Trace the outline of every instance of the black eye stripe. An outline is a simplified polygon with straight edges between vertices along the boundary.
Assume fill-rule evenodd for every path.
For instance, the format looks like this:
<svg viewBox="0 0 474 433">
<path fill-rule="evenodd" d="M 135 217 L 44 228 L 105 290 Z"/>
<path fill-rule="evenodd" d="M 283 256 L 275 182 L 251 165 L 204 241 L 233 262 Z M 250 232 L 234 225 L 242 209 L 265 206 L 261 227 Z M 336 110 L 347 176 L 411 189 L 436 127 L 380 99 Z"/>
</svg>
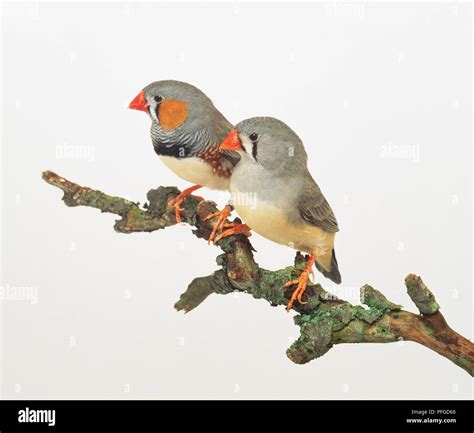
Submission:
<svg viewBox="0 0 474 433">
<path fill-rule="evenodd" d="M 253 142 L 252 143 L 252 155 L 255 161 L 257 161 L 257 143 Z"/>
</svg>

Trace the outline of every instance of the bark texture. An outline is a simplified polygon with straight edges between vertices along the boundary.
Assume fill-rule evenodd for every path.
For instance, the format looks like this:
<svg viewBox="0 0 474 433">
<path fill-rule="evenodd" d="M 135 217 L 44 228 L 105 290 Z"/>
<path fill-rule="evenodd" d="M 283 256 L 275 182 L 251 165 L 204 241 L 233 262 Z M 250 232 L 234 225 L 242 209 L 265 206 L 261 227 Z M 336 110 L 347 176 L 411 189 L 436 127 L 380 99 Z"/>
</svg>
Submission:
<svg viewBox="0 0 474 433">
<path fill-rule="evenodd" d="M 391 302 L 379 291 L 367 284 L 360 289 L 361 303 L 365 305 L 353 305 L 328 293 L 318 284 L 308 286 L 303 296 L 304 304 L 295 303 L 293 309 L 299 314 L 293 319 L 300 328 L 300 336 L 287 351 L 288 358 L 297 364 L 303 364 L 323 355 L 335 345 L 345 343 L 388 343 L 403 340 L 414 341 L 445 357 L 474 376 L 474 344 L 450 328 L 440 311 L 434 296 L 419 276 L 411 274 L 405 278 L 407 293 L 418 309 L 417 314 L 402 310 L 401 306 Z M 174 306 L 187 313 L 198 306 L 212 293 L 225 294 L 238 290 L 245 292 L 258 299 L 265 299 L 273 306 L 286 306 L 291 296 L 292 288 L 284 289 L 284 284 L 298 275 L 298 271 L 304 269 L 305 257 L 298 253 L 294 265 L 280 270 L 270 271 L 259 267 L 253 256 L 253 249 L 247 237 L 238 234 L 221 240 L 217 244 L 223 252 L 217 258 L 218 269 L 211 275 L 195 278 Z M 181 192 L 175 187 L 160 187 L 150 190 L 147 195 L 148 202 L 142 206 L 136 203 L 76 184 L 50 171 L 45 171 L 42 176 L 46 182 L 61 189 L 64 193 L 63 200 L 67 206 L 88 206 L 120 216 L 113 227 L 117 232 L 124 233 L 156 231 L 176 224 L 174 210 L 167 207 L 168 202 Z M 218 210 L 213 202 L 200 201 L 190 195 L 183 202 L 182 220 L 194 227 L 193 233 L 199 238 L 208 239 L 218 218 L 205 221 L 205 217 Z"/>
</svg>

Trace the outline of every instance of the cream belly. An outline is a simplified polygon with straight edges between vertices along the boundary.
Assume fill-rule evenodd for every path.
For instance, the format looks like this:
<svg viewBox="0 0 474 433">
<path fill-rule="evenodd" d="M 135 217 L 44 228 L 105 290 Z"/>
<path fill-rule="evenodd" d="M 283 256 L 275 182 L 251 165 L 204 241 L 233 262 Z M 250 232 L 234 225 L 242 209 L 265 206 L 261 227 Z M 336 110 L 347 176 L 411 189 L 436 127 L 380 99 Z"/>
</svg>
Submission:
<svg viewBox="0 0 474 433">
<path fill-rule="evenodd" d="M 255 208 L 245 205 L 234 204 L 235 209 L 244 222 L 253 230 L 264 237 L 280 244 L 288 246 L 300 251 L 315 254 L 318 262 L 329 271 L 331 267 L 332 251 L 334 243 L 334 233 L 329 233 L 315 226 L 309 224 L 303 223 L 296 225 L 289 222 L 282 210 L 273 206 L 267 202 L 258 201 Z"/>
<path fill-rule="evenodd" d="M 229 179 L 227 178 L 221 177 L 214 173 L 211 165 L 196 157 L 186 158 L 180 159 L 167 156 L 160 156 L 160 158 L 168 168 L 170 168 L 173 172 L 186 181 L 213 189 L 222 190 L 229 190 Z"/>
</svg>

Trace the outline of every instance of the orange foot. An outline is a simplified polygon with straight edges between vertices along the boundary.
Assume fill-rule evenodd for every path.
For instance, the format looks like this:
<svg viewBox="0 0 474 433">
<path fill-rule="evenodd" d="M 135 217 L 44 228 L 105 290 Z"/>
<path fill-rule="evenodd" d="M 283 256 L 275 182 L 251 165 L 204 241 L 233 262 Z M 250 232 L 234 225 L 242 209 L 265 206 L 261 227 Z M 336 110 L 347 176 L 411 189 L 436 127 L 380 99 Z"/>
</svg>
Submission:
<svg viewBox="0 0 474 433">
<path fill-rule="evenodd" d="M 232 210 L 232 206 L 228 205 L 227 205 L 220 211 L 218 211 L 207 216 L 203 221 L 207 221 L 216 217 L 218 217 L 217 222 L 214 224 L 213 229 L 209 238 L 208 243 L 211 244 L 214 240 L 215 237 L 218 230 L 222 230 L 222 229 L 226 223 L 226 221 Z"/>
<path fill-rule="evenodd" d="M 217 242 L 223 238 L 233 235 L 239 234 L 243 234 L 248 237 L 251 235 L 251 231 L 250 227 L 245 224 L 230 223 L 223 225 L 225 226 L 223 227 L 228 229 L 222 232 L 215 238 L 215 242 Z"/>
<path fill-rule="evenodd" d="M 183 210 L 180 206 L 186 196 L 191 195 L 191 193 L 200 188 L 202 187 L 199 185 L 195 185 L 193 186 L 188 188 L 184 190 L 177 196 L 173 199 L 169 201 L 167 207 L 170 208 L 175 208 L 175 212 L 176 222 L 179 223 L 181 222 L 181 211 L 184 211 Z M 196 196 L 192 196 L 200 200 L 204 200 L 204 198 L 202 197 Z"/>
<path fill-rule="evenodd" d="M 244 224 L 228 223 L 227 219 L 233 209 L 231 205 L 226 205 L 223 210 L 214 213 L 207 216 L 204 221 L 206 221 L 216 217 L 218 217 L 217 221 L 214 225 L 208 243 L 216 242 L 223 238 L 234 234 L 243 233 L 250 237 L 250 228 Z M 217 231 L 222 232 L 216 237 Z M 229 230 L 222 231 L 225 227 Z"/>
<path fill-rule="evenodd" d="M 300 304 L 304 304 L 307 302 L 302 301 L 302 296 L 306 288 L 310 274 L 312 274 L 312 268 L 314 264 L 316 257 L 314 254 L 311 254 L 308 260 L 304 270 L 298 279 L 292 280 L 286 283 L 284 287 L 288 287 L 293 285 L 297 285 L 286 308 L 287 308 L 288 312 L 292 307 L 295 300 L 297 299 Z"/>
</svg>

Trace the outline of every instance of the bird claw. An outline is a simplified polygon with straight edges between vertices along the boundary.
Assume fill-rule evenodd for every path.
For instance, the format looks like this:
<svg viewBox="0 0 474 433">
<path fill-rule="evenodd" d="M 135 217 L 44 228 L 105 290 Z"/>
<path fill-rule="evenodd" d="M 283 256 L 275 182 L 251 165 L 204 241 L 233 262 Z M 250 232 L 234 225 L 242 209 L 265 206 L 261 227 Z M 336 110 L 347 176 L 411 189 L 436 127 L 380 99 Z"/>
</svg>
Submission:
<svg viewBox="0 0 474 433">
<path fill-rule="evenodd" d="M 181 214 L 184 210 L 185 209 L 180 207 L 180 206 L 183 200 L 182 198 L 181 200 L 177 200 L 173 205 L 168 204 L 167 208 L 175 208 L 175 217 L 176 221 L 178 224 L 182 222 Z"/>
<path fill-rule="evenodd" d="M 203 219 L 203 221 L 207 221 L 220 215 L 222 211 L 218 211 L 216 212 L 215 212 L 211 214 L 210 214 Z"/>
<path fill-rule="evenodd" d="M 245 224 L 241 224 L 231 223 L 232 224 L 227 224 L 223 226 L 226 227 L 232 227 L 220 233 L 215 239 L 215 243 L 224 238 L 229 236 L 238 234 L 242 234 L 248 237 L 251 236 L 250 227 Z"/>
<path fill-rule="evenodd" d="M 222 231 L 222 228 L 225 226 L 227 219 L 231 212 L 231 206 L 227 205 L 223 209 L 207 216 L 204 220 L 205 221 L 209 220 L 213 218 L 218 217 L 218 218 L 214 226 L 208 241 L 208 244 L 215 243 L 217 242 L 216 235 L 218 230 Z"/>
<path fill-rule="evenodd" d="M 306 288 L 307 282 L 306 283 L 306 284 L 303 289 L 298 292 L 297 299 L 300 304 L 305 304 L 308 302 L 302 300 L 302 296 Z"/>
<path fill-rule="evenodd" d="M 286 284 L 285 282 L 284 288 L 285 288 L 289 287 L 293 285 L 297 285 L 299 283 L 299 279 L 295 279 L 290 281 L 289 280 Z"/>
<path fill-rule="evenodd" d="M 195 196 L 190 193 L 202 187 L 199 185 L 195 185 L 184 190 L 178 195 L 169 201 L 167 205 L 167 209 L 175 208 L 175 218 L 177 223 L 181 223 L 182 219 L 181 214 L 184 210 L 184 208 L 180 208 L 181 204 L 187 196 L 191 196 L 200 201 L 204 200 L 204 198 L 199 196 Z"/>
<path fill-rule="evenodd" d="M 304 270 L 298 278 L 288 282 L 283 286 L 286 288 L 293 285 L 298 285 L 294 291 L 286 308 L 287 311 L 291 310 L 296 299 L 302 306 L 308 302 L 302 300 L 302 297 L 308 284 L 309 276 L 312 275 L 314 279 L 314 273 L 312 269 L 315 259 L 315 255 L 311 255 L 306 265 Z"/>
</svg>

